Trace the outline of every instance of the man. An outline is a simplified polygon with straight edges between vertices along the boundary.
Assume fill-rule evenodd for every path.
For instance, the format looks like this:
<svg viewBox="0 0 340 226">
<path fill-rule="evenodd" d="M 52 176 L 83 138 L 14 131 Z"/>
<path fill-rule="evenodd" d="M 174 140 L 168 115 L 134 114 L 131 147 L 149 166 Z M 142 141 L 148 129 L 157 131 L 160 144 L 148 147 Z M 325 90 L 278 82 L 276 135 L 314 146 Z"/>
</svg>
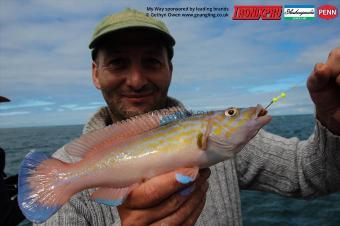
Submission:
<svg viewBox="0 0 340 226">
<path fill-rule="evenodd" d="M 192 169 L 184 168 L 151 179 L 142 183 L 132 191 L 123 204 L 117 208 L 99 204 L 90 200 L 88 191 L 84 191 L 76 195 L 44 224 L 48 225 L 197 225 L 242 225 L 239 188 L 255 189 L 274 192 L 287 196 L 298 197 L 311 197 L 328 194 L 340 190 L 340 137 L 340 87 L 340 48 L 332 50 L 326 64 L 317 64 L 308 80 L 308 88 L 315 104 L 317 120 L 315 134 L 305 142 L 295 138 L 287 139 L 262 131 L 233 159 L 218 164 L 208 169 L 201 170 L 195 182 L 187 179 Z M 173 67 L 171 62 L 175 41 L 163 23 L 134 10 L 128 9 L 123 12 L 106 17 L 96 28 L 90 46 L 93 58 L 92 75 L 94 85 L 101 91 L 108 106 L 99 110 L 86 125 L 83 132 L 87 133 L 124 119 L 153 110 L 181 104 L 167 95 Z M 53 156 L 71 163 L 78 159 L 68 155 L 61 148 Z"/>
</svg>

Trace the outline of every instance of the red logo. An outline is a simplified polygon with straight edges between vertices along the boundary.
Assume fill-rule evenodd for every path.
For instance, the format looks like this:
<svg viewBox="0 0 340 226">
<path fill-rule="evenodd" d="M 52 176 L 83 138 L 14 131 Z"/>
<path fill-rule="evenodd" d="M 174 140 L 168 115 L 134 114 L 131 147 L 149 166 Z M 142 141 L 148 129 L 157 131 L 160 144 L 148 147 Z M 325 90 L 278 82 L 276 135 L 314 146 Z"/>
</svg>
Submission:
<svg viewBox="0 0 340 226">
<path fill-rule="evenodd" d="M 318 15 L 320 18 L 330 20 L 328 19 L 333 19 L 337 17 L 338 11 L 336 7 L 332 5 L 323 5 L 321 6 L 317 9 Z"/>
<path fill-rule="evenodd" d="M 264 6 L 244 5 L 235 5 L 234 8 L 234 13 L 232 19 L 235 20 L 260 20 L 258 19 L 267 20 L 280 20 L 281 18 L 282 10 L 282 6 L 277 5 L 269 6 Z"/>
</svg>

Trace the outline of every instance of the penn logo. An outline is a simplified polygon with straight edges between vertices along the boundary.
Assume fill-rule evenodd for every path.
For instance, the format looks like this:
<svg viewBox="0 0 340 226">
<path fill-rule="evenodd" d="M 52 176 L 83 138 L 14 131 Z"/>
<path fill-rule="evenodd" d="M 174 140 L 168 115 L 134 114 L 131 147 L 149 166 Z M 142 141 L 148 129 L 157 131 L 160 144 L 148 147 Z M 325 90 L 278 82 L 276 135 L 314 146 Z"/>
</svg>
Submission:
<svg viewBox="0 0 340 226">
<path fill-rule="evenodd" d="M 332 5 L 323 5 L 321 6 L 317 9 L 318 15 L 320 18 L 328 20 L 336 18 L 338 14 L 338 11 L 336 7 Z"/>
</svg>

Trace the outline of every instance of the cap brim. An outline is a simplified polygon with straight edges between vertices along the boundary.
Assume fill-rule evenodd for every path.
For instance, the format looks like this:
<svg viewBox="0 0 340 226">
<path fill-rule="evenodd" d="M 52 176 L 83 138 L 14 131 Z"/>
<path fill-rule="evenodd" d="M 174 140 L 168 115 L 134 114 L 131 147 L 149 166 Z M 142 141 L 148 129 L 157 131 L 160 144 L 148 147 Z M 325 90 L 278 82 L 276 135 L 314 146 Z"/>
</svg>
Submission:
<svg viewBox="0 0 340 226">
<path fill-rule="evenodd" d="M 110 26 L 105 29 L 101 32 L 93 39 L 89 45 L 89 48 L 92 49 L 96 46 L 97 43 L 105 37 L 119 31 L 125 30 L 142 29 L 148 31 L 154 31 L 162 35 L 167 43 L 171 46 L 174 46 L 175 44 L 175 40 L 172 36 L 165 32 L 161 30 L 156 26 L 153 26 L 149 24 L 145 24 L 141 23 L 142 24 L 137 24 L 125 25 L 121 27 L 113 26 L 115 27 Z"/>
</svg>

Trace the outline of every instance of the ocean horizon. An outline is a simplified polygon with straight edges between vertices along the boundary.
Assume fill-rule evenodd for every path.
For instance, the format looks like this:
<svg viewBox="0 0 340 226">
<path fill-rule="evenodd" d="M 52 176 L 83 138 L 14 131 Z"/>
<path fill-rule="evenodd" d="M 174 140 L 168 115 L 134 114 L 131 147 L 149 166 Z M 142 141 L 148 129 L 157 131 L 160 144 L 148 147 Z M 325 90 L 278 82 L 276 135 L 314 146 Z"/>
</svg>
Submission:
<svg viewBox="0 0 340 226">
<path fill-rule="evenodd" d="M 0 129 L 11 129 L 15 128 L 19 129 L 21 128 L 25 128 L 48 127 L 68 126 L 84 126 L 84 123 L 72 123 L 70 124 L 55 124 L 37 125 L 19 126 L 1 127 L 1 125 L 0 124 Z M 272 114 L 270 115 L 274 117 L 289 116 L 310 116 L 315 115 L 312 113 L 304 113 L 300 114 Z"/>
</svg>

